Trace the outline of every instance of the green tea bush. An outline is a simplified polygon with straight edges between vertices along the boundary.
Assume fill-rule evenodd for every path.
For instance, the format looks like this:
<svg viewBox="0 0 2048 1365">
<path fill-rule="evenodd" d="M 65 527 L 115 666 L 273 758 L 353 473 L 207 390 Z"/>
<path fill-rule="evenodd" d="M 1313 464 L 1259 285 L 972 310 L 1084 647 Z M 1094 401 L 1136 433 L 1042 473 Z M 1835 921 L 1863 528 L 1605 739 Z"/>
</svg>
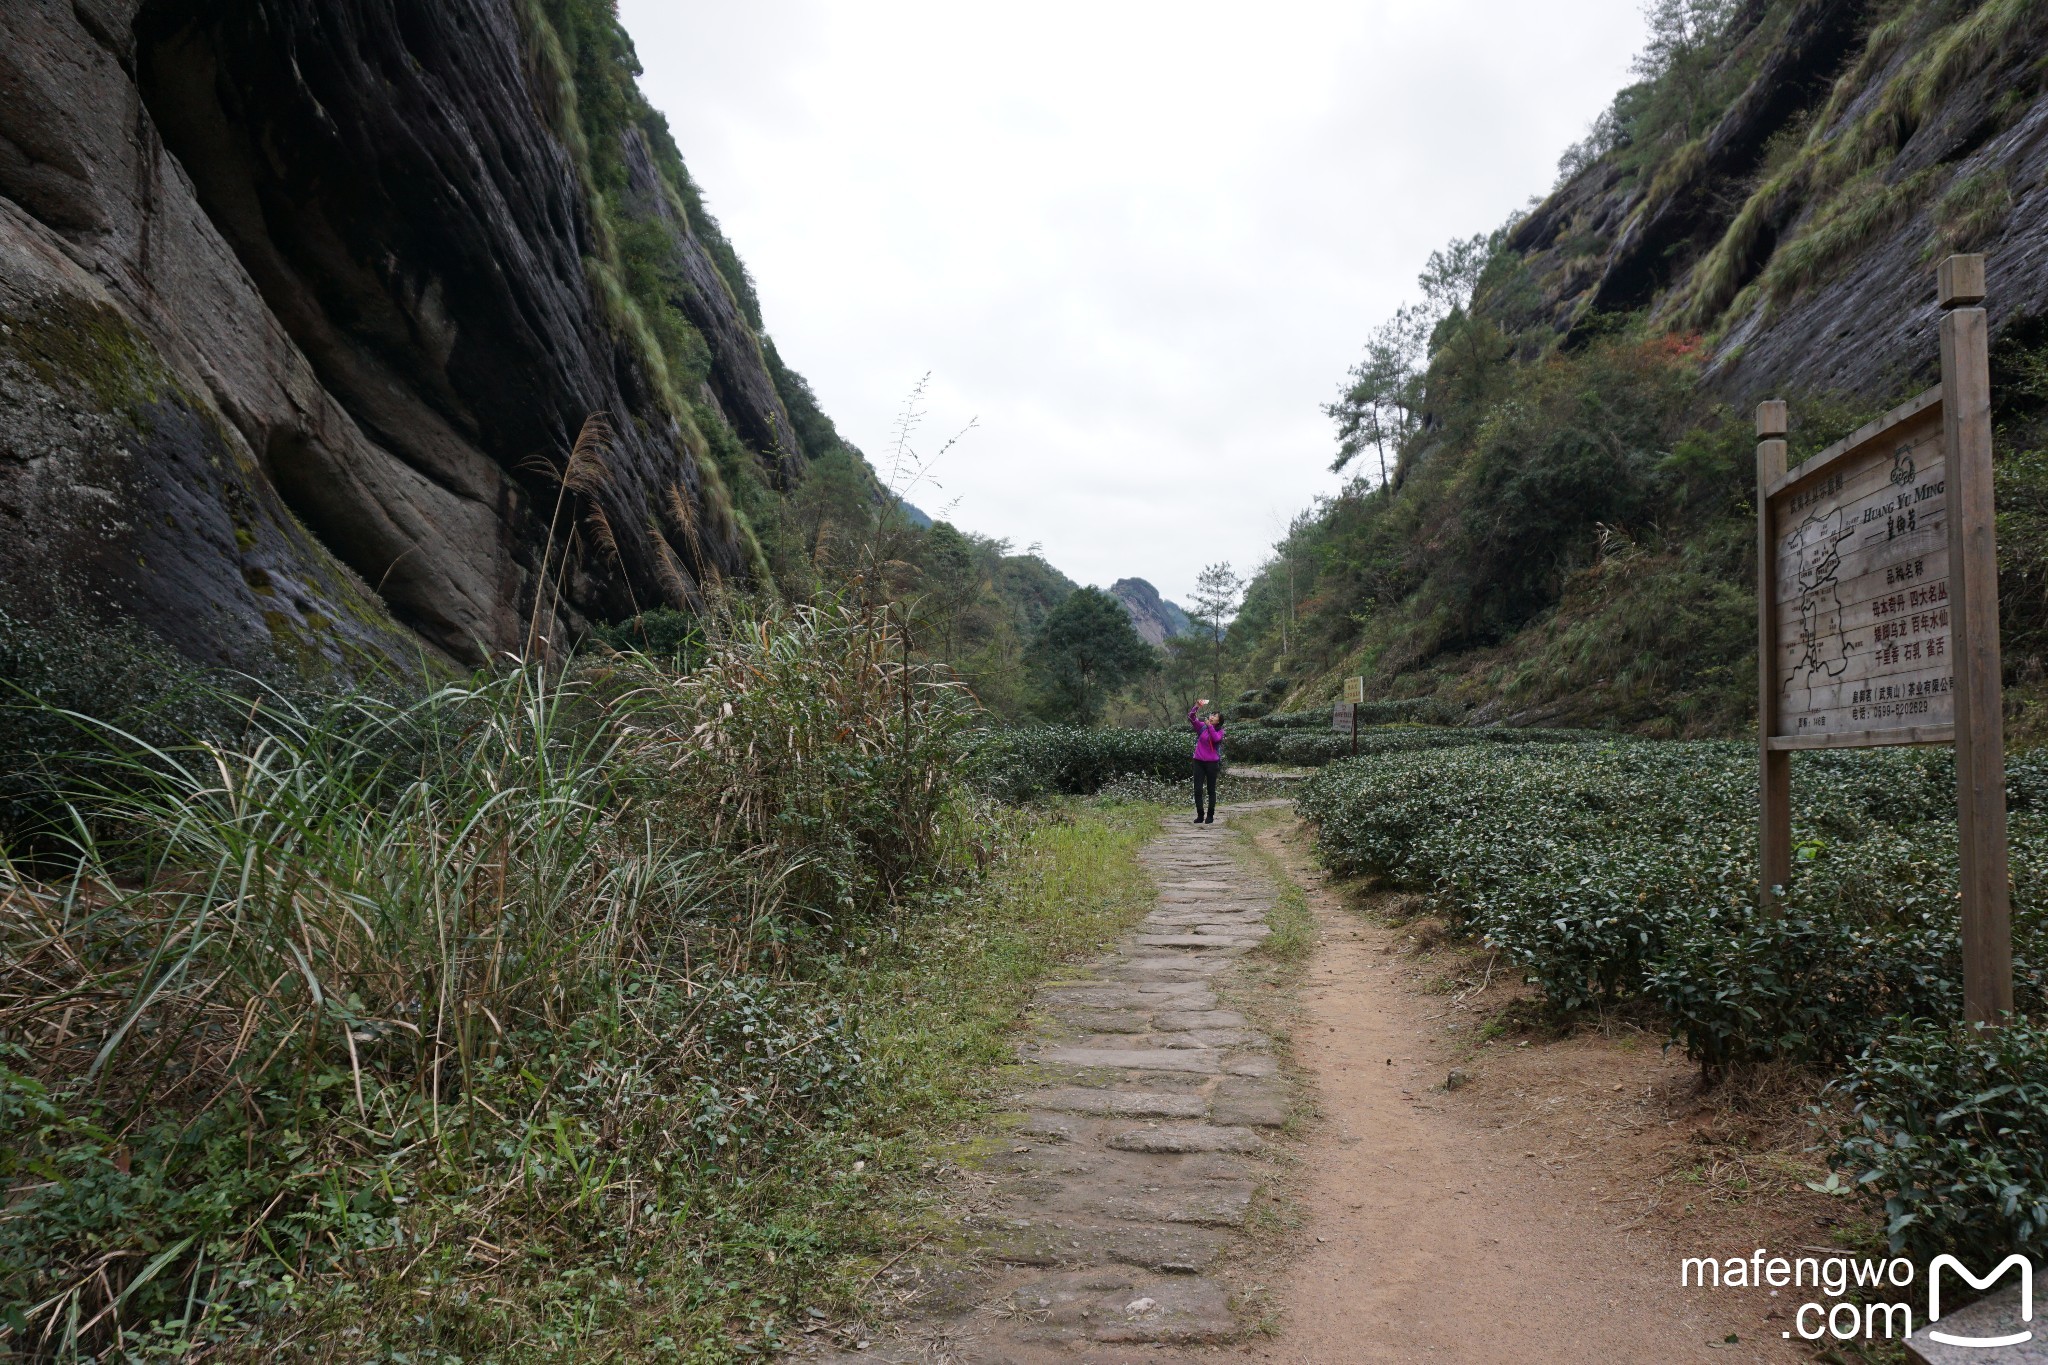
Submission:
<svg viewBox="0 0 2048 1365">
<path fill-rule="evenodd" d="M 1190 775 L 1193 739 L 1187 729 L 1094 728 L 1062 725 L 1040 725 L 985 731 L 977 750 L 978 765 L 988 789 L 1003 800 L 1024 801 L 1052 794 L 1092 795 L 1117 778 L 1144 778 L 1176 782 Z"/>
<path fill-rule="evenodd" d="M 977 767 L 986 788 L 1002 800 L 1025 801 L 1051 794 L 1091 795 L 1113 780 L 1126 776 L 1174 783 L 1189 777 L 1194 738 L 1186 729 L 1095 728 L 1049 725 L 985 731 L 976 747 Z M 1229 763 L 1319 767 L 1353 755 L 1350 733 L 1227 724 L 1223 749 L 1227 773 Z M 1360 731 L 1357 750 L 1364 755 L 1503 744 L 1522 745 L 1574 744 L 1590 732 L 1527 729 L 1384 726 Z"/>
<path fill-rule="evenodd" d="M 1638 1002 L 1664 1016 L 1675 1040 L 1710 1073 L 1776 1057 L 1852 1074 L 1870 1124 L 1895 1150 L 1880 1163 L 1868 1143 L 1851 1149 L 1913 1220 L 1896 1225 L 1901 1244 L 1924 1250 L 1969 1220 L 2000 1173 L 2036 1169 L 2008 1146 L 2039 1132 L 2038 1096 L 1970 1088 L 1988 1067 L 2048 1066 L 2037 1036 L 2017 1029 L 1993 1045 L 1948 1037 L 1961 1009 L 1953 758 L 1945 752 L 1886 750 L 1797 756 L 1794 789 L 1795 872 L 1777 913 L 1757 909 L 1754 748 L 1726 741 L 1677 744 L 1583 737 L 1561 744 L 1480 745 L 1383 753 L 1331 765 L 1305 783 L 1300 808 L 1317 823 L 1323 856 L 1334 870 L 1430 893 L 1453 923 L 1503 951 L 1560 1008 Z M 2025 755 L 2009 763 L 2018 1002 L 2025 1015 L 2048 1009 L 2048 921 L 2041 894 L 2048 865 L 2048 763 Z M 1951 1149 L 1900 1147 L 1896 1135 L 1950 1123 L 1951 1109 L 1996 1103 L 2037 1108 L 1972 1128 L 1971 1168 Z M 1998 1235 L 2018 1245 L 2041 1235 L 2029 1201 L 2048 1200 L 2048 1182 L 2009 1184 Z M 1925 1056 L 1901 1047 L 1900 1038 L 1922 1038 Z M 1929 1087 L 1917 1093 L 1901 1077 L 1911 1073 Z"/>
<path fill-rule="evenodd" d="M 1357 709 L 1360 727 L 1403 724 L 1455 726 L 1463 717 L 1463 710 L 1454 704 L 1430 696 L 1362 703 Z M 1332 729 L 1333 714 L 1330 708 L 1309 711 L 1268 714 L 1258 721 L 1259 727 L 1274 729 Z"/>
<path fill-rule="evenodd" d="M 1228 727 L 1223 751 L 1231 762 L 1308 767 L 1317 767 L 1350 754 L 1350 737 L 1329 731 L 1265 730 L 1255 726 Z"/>
<path fill-rule="evenodd" d="M 1865 1185 L 1885 1192 L 1890 1236 L 1895 1242 L 1927 1255 L 1948 1251 L 1980 1264 L 2017 1249 L 2040 1256 L 2048 1247 L 2048 1032 L 2032 1024 L 1992 1030 L 1959 1026 L 1924 1028 L 1887 1036 L 1853 1064 L 1846 1088 L 1855 1101 L 1857 1126 L 1841 1144 L 1834 1163 Z"/>
<path fill-rule="evenodd" d="M 1262 717 L 1257 723 L 1261 729 L 1327 730 L 1332 726 L 1332 712 L 1328 707 L 1306 711 L 1296 712 L 1275 712 Z"/>
</svg>

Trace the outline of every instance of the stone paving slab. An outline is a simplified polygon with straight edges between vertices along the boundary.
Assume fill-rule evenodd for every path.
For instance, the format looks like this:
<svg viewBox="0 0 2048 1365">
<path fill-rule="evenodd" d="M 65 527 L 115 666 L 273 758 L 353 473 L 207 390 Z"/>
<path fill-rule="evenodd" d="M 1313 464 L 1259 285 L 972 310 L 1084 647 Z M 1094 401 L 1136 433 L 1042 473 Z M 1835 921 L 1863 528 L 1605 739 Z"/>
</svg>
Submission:
<svg viewBox="0 0 2048 1365">
<path fill-rule="evenodd" d="M 1168 1118 L 1195 1118 L 1205 1113 L 1209 1101 L 1203 1094 L 1147 1091 L 1124 1091 L 1076 1087 L 1059 1087 L 1019 1097 L 1037 1108 L 1129 1118 L 1151 1117 Z"/>
<path fill-rule="evenodd" d="M 859 1351 L 810 1358 L 976 1365 L 1173 1365 L 1186 1349 L 1237 1339 L 1244 1330 L 1215 1271 L 1258 1195 L 1263 1171 L 1251 1158 L 1267 1144 L 1258 1131 L 1283 1126 L 1294 1102 L 1265 1035 L 1239 1012 L 1220 1007 L 1214 985 L 1269 933 L 1266 916 L 1275 889 L 1226 855 L 1228 834 L 1211 827 L 1172 826 L 1141 855 L 1161 891 L 1154 911 L 1082 976 L 1042 986 L 1032 1005 L 1033 1026 L 1018 1046 L 1020 1082 L 1010 1101 L 1016 1116 L 979 1163 L 991 1178 L 992 1209 L 965 1218 L 959 1232 L 969 1259 L 891 1269 L 888 1285 L 914 1299 L 916 1318 Z"/>
<path fill-rule="evenodd" d="M 1196 1274 L 1215 1263 L 1225 1235 L 1213 1229 L 1191 1224 L 1122 1223 L 1107 1224 L 1060 1218 L 1006 1220 L 1003 1225 L 974 1230 L 970 1243 L 999 1261 L 1042 1268 L 1067 1268 L 1116 1264 L 1168 1274 Z"/>
<path fill-rule="evenodd" d="M 1050 1017 L 1067 1026 L 1098 1034 L 1137 1034 L 1151 1031 L 1151 1011 L 1147 1009 L 1102 1009 L 1091 1007 L 1067 1006 L 1046 1012 Z"/>
<path fill-rule="evenodd" d="M 1231 1077 L 1223 1080 L 1209 1097 L 1209 1115 L 1215 1123 L 1259 1127 L 1280 1127 L 1286 1123 L 1293 1107 L 1291 1088 L 1278 1080 Z"/>
<path fill-rule="evenodd" d="M 1091 1069 L 1102 1068 L 1139 1071 L 1215 1072 L 1222 1067 L 1222 1055 L 1212 1048 L 1157 1048 L 1141 1049 L 1117 1048 L 1053 1047 L 1033 1059 L 1042 1063 Z"/>
<path fill-rule="evenodd" d="M 1245 950 L 1258 941 L 1248 936 L 1195 934 L 1143 935 L 1135 941 L 1145 949 L 1170 948 L 1191 948 L 1205 950 L 1228 949 Z"/>
<path fill-rule="evenodd" d="M 1231 1227 L 1242 1226 L 1256 1191 L 1251 1181 L 1235 1184 L 1219 1184 L 1183 1191 L 1154 1191 L 1113 1198 L 1104 1203 L 1103 1211 L 1116 1217 L 1137 1221 L 1157 1221 Z"/>
<path fill-rule="evenodd" d="M 1249 1128 L 1191 1123 L 1187 1124 L 1162 1124 L 1130 1130 L 1108 1137 L 1107 1144 L 1111 1149 L 1147 1153 L 1250 1152 L 1260 1150 L 1262 1143 Z"/>
<path fill-rule="evenodd" d="M 1009 1300 L 1017 1336 L 1026 1341 L 1071 1341 L 1078 1336 L 1102 1342 L 1158 1342 L 1186 1344 L 1221 1341 L 1237 1330 L 1222 1286 L 1204 1278 L 1150 1279 L 1098 1270 L 1047 1276 L 1014 1291 Z"/>
<path fill-rule="evenodd" d="M 1154 1026 L 1166 1030 L 1187 1030 L 1211 1028 L 1245 1028 L 1247 1022 L 1243 1015 L 1235 1011 L 1216 1009 L 1199 1011 L 1174 1011 L 1162 1012 L 1153 1016 Z"/>
</svg>

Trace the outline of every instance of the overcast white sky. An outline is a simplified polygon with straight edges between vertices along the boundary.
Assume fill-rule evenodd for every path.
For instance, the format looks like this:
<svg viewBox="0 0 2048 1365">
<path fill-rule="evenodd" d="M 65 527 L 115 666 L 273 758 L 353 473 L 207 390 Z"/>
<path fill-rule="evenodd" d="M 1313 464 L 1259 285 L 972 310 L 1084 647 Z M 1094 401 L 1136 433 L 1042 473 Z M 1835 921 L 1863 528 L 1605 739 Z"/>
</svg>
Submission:
<svg viewBox="0 0 2048 1365">
<path fill-rule="evenodd" d="M 1228 558 L 1243 572 L 1261 561 L 1290 516 L 1336 485 L 1330 424 L 1321 412 L 1374 325 L 1410 298 L 1426 255 L 1451 237 L 1490 229 L 1553 182 L 1557 157 L 1624 83 L 1644 31 L 1637 0 L 1285 0 L 1264 4 L 874 0 L 620 0 L 645 68 L 644 91 L 668 116 L 693 174 L 757 281 L 767 328 L 845 434 L 885 470 L 893 417 L 918 376 L 931 371 L 925 450 L 974 417 L 981 423 L 933 472 L 943 489 L 916 488 L 911 500 L 969 530 L 1030 545 L 1083 584 L 1141 575 L 1184 602 L 1203 564 Z"/>
</svg>

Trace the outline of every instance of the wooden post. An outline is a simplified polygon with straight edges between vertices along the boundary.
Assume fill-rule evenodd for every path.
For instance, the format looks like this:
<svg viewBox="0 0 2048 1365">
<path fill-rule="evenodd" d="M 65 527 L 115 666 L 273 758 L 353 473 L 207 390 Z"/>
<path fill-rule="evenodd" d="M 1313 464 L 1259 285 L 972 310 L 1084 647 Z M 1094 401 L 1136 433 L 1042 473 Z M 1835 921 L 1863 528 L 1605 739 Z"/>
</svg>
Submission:
<svg viewBox="0 0 2048 1365">
<path fill-rule="evenodd" d="M 1790 801 L 1790 754 L 1773 748 L 1770 742 L 1778 727 L 1777 557 L 1768 494 L 1770 487 L 1787 472 L 1788 405 L 1782 399 L 1762 402 L 1756 411 L 1758 488 L 1757 503 L 1759 700 L 1758 721 L 1759 788 L 1759 902 L 1767 908 L 1777 903 L 1776 889 L 1789 883 L 1791 864 Z"/>
<path fill-rule="evenodd" d="M 2002 690 L 1993 481 L 1992 426 L 1989 377 L 1984 257 L 1952 255 L 1939 266 L 1940 335 L 1946 467 L 1960 860 L 1961 914 L 1965 1016 L 1971 1022 L 1997 1024 L 2013 1011 L 2014 993 L 2002 723 Z"/>
<path fill-rule="evenodd" d="M 1350 727 L 1351 733 L 1351 755 L 1355 757 L 1358 751 L 1358 718 L 1359 704 L 1353 703 L 1350 710 L 1351 723 Z"/>
</svg>

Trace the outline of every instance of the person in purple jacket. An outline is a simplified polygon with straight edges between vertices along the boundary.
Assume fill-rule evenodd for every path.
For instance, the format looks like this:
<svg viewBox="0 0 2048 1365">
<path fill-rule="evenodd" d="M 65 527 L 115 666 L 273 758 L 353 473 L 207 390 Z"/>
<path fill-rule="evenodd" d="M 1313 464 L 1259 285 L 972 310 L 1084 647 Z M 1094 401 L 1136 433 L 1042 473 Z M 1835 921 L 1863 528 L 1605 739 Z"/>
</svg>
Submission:
<svg viewBox="0 0 2048 1365">
<path fill-rule="evenodd" d="M 1196 812 L 1195 823 L 1214 823 L 1217 785 L 1222 760 L 1219 747 L 1225 739 L 1220 712 L 1210 712 L 1204 717 L 1201 709 L 1209 705 L 1209 699 L 1199 699 L 1188 713 L 1188 722 L 1196 737 L 1193 759 Z"/>
</svg>

